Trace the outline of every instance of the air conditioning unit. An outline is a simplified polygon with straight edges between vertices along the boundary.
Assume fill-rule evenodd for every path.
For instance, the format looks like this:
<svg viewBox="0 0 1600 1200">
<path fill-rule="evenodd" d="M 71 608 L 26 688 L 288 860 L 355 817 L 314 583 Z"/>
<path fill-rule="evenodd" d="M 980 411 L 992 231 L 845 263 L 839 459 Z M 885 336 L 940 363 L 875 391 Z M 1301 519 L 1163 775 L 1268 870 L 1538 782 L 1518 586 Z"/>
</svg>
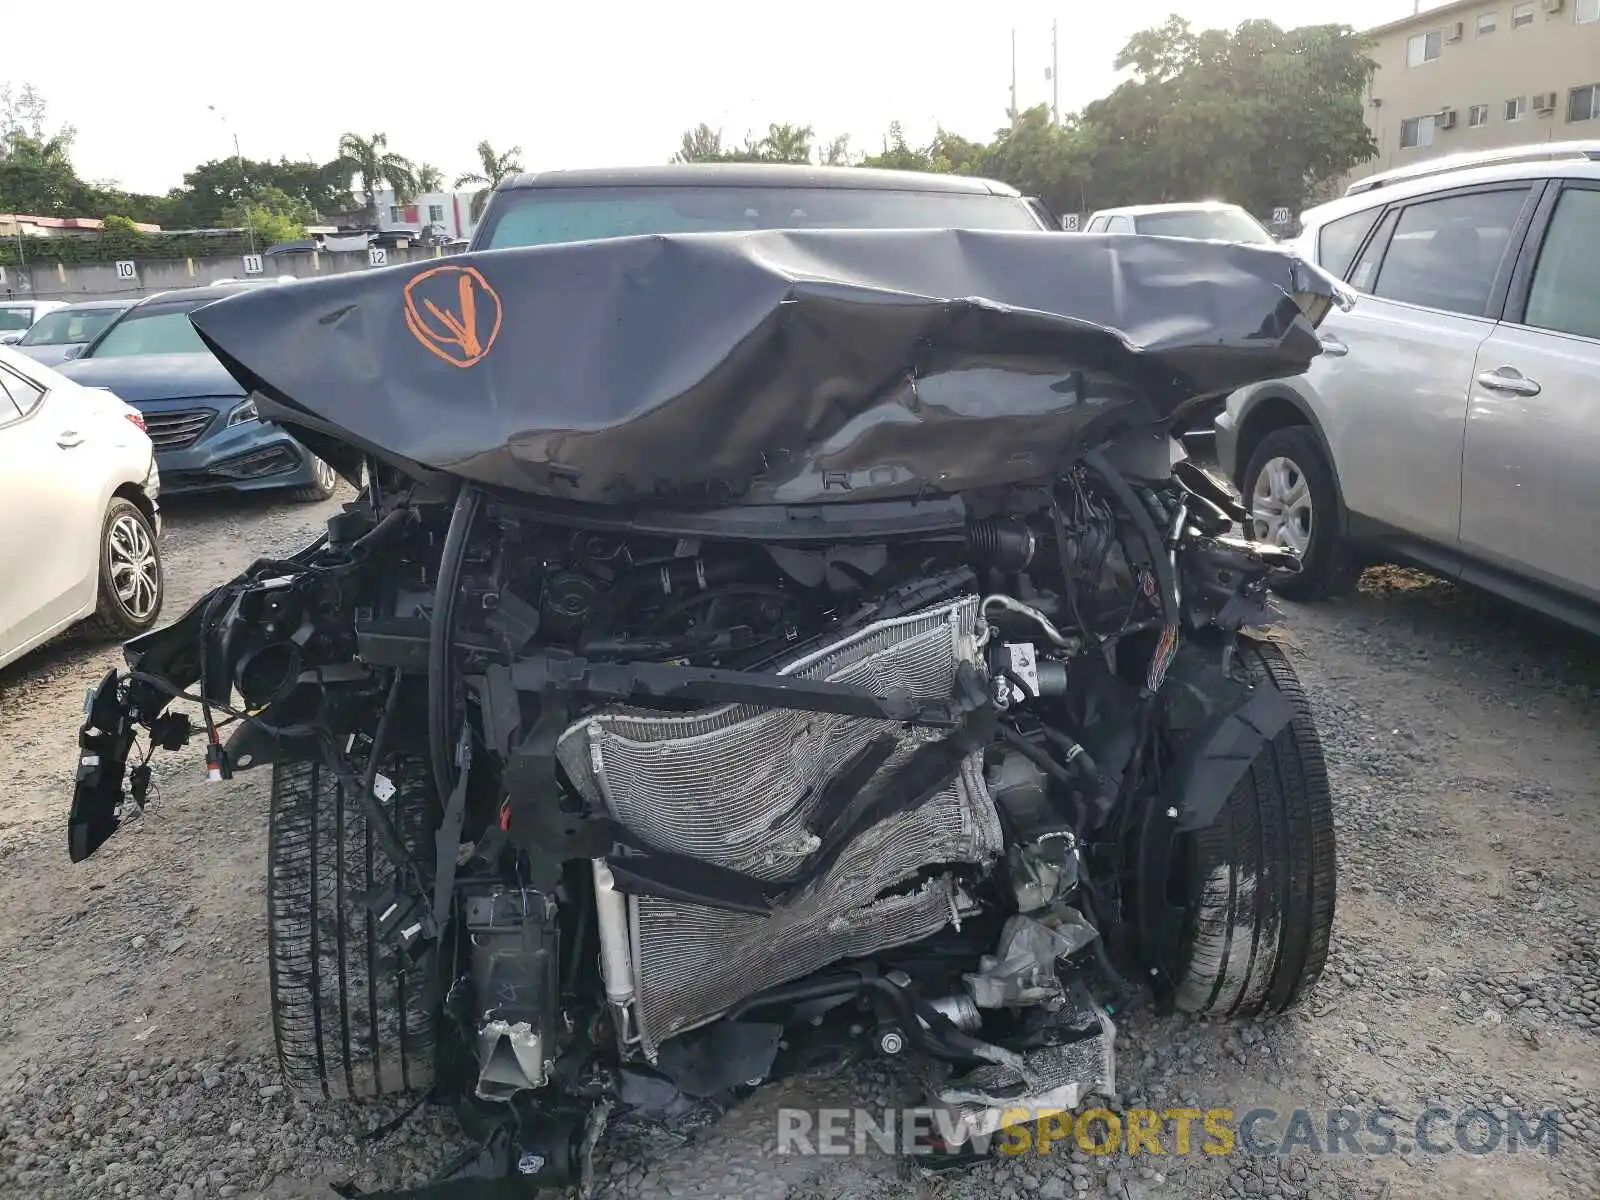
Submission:
<svg viewBox="0 0 1600 1200">
<path fill-rule="evenodd" d="M 1455 127 L 1457 120 L 1457 114 L 1455 109 L 1447 107 L 1440 110 L 1435 116 L 1435 128 L 1447 130 Z"/>
<path fill-rule="evenodd" d="M 1561 11 L 1564 5 L 1564 0 L 1542 0 L 1542 7 L 1544 12 L 1549 13 L 1557 13 Z"/>
<path fill-rule="evenodd" d="M 1533 110 L 1537 113 L 1549 114 L 1556 109 L 1558 98 L 1557 93 L 1553 91 L 1534 95 L 1531 101 Z"/>
<path fill-rule="evenodd" d="M 1447 27 L 1446 36 L 1446 41 L 1455 42 L 1461 41 L 1464 35 L 1464 22 L 1457 21 L 1451 26 Z"/>
</svg>

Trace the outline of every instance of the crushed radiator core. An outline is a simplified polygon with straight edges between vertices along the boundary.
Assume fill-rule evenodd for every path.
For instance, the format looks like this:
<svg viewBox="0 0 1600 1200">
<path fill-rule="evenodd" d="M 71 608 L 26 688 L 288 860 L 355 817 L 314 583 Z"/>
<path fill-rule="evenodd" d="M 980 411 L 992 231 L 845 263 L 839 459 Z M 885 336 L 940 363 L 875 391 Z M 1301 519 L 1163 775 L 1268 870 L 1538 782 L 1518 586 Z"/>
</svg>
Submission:
<svg viewBox="0 0 1600 1200">
<path fill-rule="evenodd" d="M 823 874 L 769 915 L 753 915 L 651 897 L 628 897 L 636 1025 L 647 1054 L 673 1035 L 713 1019 L 744 996 L 812 973 L 839 959 L 863 956 L 930 936 L 957 915 L 960 897 L 948 874 L 926 875 L 929 864 L 984 864 L 1004 849 L 1000 824 L 975 751 L 950 785 L 921 804 L 861 831 Z M 648 845 L 774 881 L 798 879 L 811 866 L 818 842 L 806 827 L 829 782 L 871 740 L 888 735 L 897 742 L 879 778 L 940 732 L 862 718 L 727 704 L 690 714 L 623 708 L 604 709 L 568 727 L 557 749 L 564 769 L 592 805 L 602 808 Z M 881 693 L 897 688 L 925 698 L 951 696 L 958 665 L 977 661 L 978 598 L 966 597 L 899 618 L 878 622 L 782 668 L 780 674 L 850 683 Z"/>
</svg>

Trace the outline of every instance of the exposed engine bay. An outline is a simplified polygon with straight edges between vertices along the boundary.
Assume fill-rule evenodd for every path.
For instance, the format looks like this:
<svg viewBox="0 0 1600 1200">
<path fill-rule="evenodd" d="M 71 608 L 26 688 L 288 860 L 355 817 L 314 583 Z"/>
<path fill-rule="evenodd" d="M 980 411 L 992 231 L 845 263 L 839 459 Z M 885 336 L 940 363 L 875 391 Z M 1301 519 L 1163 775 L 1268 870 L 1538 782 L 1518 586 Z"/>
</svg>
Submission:
<svg viewBox="0 0 1600 1200">
<path fill-rule="evenodd" d="M 357 1095 L 423 1085 L 452 1098 L 484 1147 L 472 1169 L 550 1187 L 585 1183 L 607 1122 L 661 1118 L 744 1091 L 830 1053 L 916 1054 L 928 1064 L 929 1102 L 954 1113 L 953 1145 L 994 1129 L 1020 1110 L 1047 1114 L 1115 1090 L 1113 1012 L 1144 988 L 1193 1010 L 1246 1015 L 1291 1005 L 1320 972 L 1328 932 L 1274 911 L 1240 971 L 1209 886 L 1215 855 L 1194 845 L 1298 716 L 1277 684 L 1288 664 L 1267 638 L 1270 575 L 1298 569 L 1292 554 L 1239 537 L 1244 511 L 1229 485 L 1184 458 L 1158 423 L 1128 421 L 1081 440 L 1050 473 L 880 504 L 820 504 L 765 515 L 730 506 L 627 510 L 575 505 L 360 445 L 340 466 L 363 486 L 318 542 L 288 560 L 262 560 L 165 628 L 140 639 L 89 699 L 70 834 L 74 861 L 90 856 L 150 789 L 149 754 L 200 738 L 213 779 L 264 767 L 274 771 L 272 883 L 274 1016 L 286 1073 L 307 1090 Z M 316 881 L 319 864 L 341 880 L 333 907 Z M 220 320 L 228 300 L 201 334 L 236 351 Z M 239 349 L 237 373 L 260 386 L 266 373 Z M 317 427 L 279 391 L 276 414 Z M 169 707 L 176 698 L 199 703 L 198 721 Z M 352 845 L 363 866 L 345 889 Z"/>
</svg>

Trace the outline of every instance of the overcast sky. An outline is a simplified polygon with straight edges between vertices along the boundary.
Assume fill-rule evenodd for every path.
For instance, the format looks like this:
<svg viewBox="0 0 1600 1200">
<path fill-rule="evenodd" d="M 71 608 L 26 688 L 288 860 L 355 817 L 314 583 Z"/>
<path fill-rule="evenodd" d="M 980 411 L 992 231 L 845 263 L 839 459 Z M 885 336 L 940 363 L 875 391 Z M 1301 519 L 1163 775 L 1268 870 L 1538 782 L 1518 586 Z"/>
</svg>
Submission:
<svg viewBox="0 0 1600 1200">
<path fill-rule="evenodd" d="M 492 0 L 455 4 L 392 0 L 380 5 L 278 6 L 207 0 L 78 0 L 66 25 L 45 18 L 20 54 L 0 55 L 0 79 L 33 83 L 49 98 L 52 120 L 77 126 L 75 158 L 81 176 L 145 192 L 165 192 L 195 163 L 232 154 L 232 127 L 247 158 L 332 158 L 342 131 L 386 132 L 394 150 L 454 175 L 471 167 L 477 141 L 520 147 L 528 169 L 664 162 L 684 129 L 705 120 L 735 142 L 770 121 L 810 123 L 820 140 L 848 132 L 856 149 L 877 150 L 889 121 L 899 118 L 912 141 L 926 140 L 937 125 L 985 139 L 1003 122 L 1011 74 L 1011 29 L 1017 28 L 1018 104 L 1049 102 L 1050 21 L 1059 19 L 1060 105 L 1068 111 L 1104 94 L 1118 82 L 1110 64 L 1128 36 L 1176 11 L 1200 27 L 1230 27 L 1257 15 L 1286 25 L 1341 20 L 1362 28 L 1409 14 L 1413 0 L 1073 0 L 922 0 L 811 0 L 796 4 L 695 2 L 642 5 L 636 0 L 563 4 Z"/>
</svg>

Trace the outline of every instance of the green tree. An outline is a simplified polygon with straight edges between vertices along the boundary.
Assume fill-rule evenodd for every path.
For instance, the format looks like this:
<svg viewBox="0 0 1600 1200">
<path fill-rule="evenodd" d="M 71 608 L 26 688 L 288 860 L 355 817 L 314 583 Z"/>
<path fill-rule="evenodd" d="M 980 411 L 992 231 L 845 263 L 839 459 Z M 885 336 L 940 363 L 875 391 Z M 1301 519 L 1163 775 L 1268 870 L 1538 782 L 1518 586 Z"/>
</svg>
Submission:
<svg viewBox="0 0 1600 1200">
<path fill-rule="evenodd" d="M 375 225 L 378 219 L 376 193 L 385 186 L 394 192 L 396 203 L 403 203 L 416 193 L 415 169 L 408 159 L 388 149 L 387 134 L 377 132 L 365 137 L 348 131 L 340 138 L 339 157 L 346 179 L 353 177 L 362 196 L 368 221 Z"/>
<path fill-rule="evenodd" d="M 672 163 L 713 162 L 726 160 L 727 152 L 723 143 L 723 135 L 720 129 L 714 130 L 703 121 L 694 128 L 683 132 L 679 151 L 672 158 Z"/>
<path fill-rule="evenodd" d="M 473 221 L 477 221 L 495 187 L 507 177 L 523 170 L 520 160 L 521 146 L 514 146 L 503 153 L 497 153 L 488 141 L 484 140 L 475 148 L 479 158 L 479 167 L 477 171 L 465 173 L 457 177 L 454 187 L 478 186 L 471 203 L 471 216 Z"/>
<path fill-rule="evenodd" d="M 679 151 L 670 160 L 675 163 L 700 162 L 766 162 L 803 164 L 813 162 L 815 132 L 812 126 L 772 122 L 763 136 L 747 135 L 742 147 L 736 149 L 725 146 L 722 131 L 701 123 L 682 134 Z M 817 154 L 826 163 L 832 154 L 841 163 L 848 158 L 848 138 L 836 138 Z"/>
<path fill-rule="evenodd" d="M 85 215 L 78 209 L 87 187 L 76 175 L 70 157 L 71 132 L 67 131 L 42 140 L 14 128 L 1 139 L 6 152 L 0 160 L 0 211 L 46 216 Z"/>
<path fill-rule="evenodd" d="M 427 194 L 441 192 L 444 186 L 444 176 L 440 168 L 428 163 L 419 163 L 416 168 L 416 185 L 419 194 Z"/>
<path fill-rule="evenodd" d="M 231 228 L 249 228 L 260 245 L 269 246 L 276 242 L 291 242 L 306 236 L 306 226 L 316 220 L 316 211 L 304 200 L 270 184 L 260 184 L 250 189 L 238 203 L 231 205 L 222 211 L 222 225 Z"/>
<path fill-rule="evenodd" d="M 223 211 L 240 204 L 247 194 L 259 187 L 275 188 L 304 203 L 317 215 L 349 211 L 356 203 L 349 191 L 350 173 L 340 159 L 323 165 L 310 161 L 261 161 L 231 157 L 202 163 L 184 175 L 182 187 L 173 189 L 154 206 L 164 215 L 152 218 L 167 228 L 208 228 L 223 225 Z M 122 212 L 131 206 L 111 205 Z"/>
<path fill-rule="evenodd" d="M 138 224 L 131 218 L 121 215 L 108 213 L 103 219 L 103 227 L 106 232 L 115 232 L 134 237 L 142 236 L 142 231 L 138 228 Z"/>
<path fill-rule="evenodd" d="M 1040 105 L 1018 114 L 1014 123 L 999 130 L 988 147 L 975 157 L 976 172 L 1011 184 L 1027 195 L 1036 196 L 1057 212 L 1076 212 L 1081 208 L 1091 174 L 1095 133 L 1075 121 L 1059 124 L 1052 122 L 1048 106 Z"/>
<path fill-rule="evenodd" d="M 780 124 L 770 124 L 766 136 L 755 145 L 763 161 L 782 163 L 807 164 L 812 161 L 814 131 L 811 125 L 799 126 L 786 123 Z"/>
<path fill-rule="evenodd" d="M 45 130 L 48 108 L 45 98 L 29 83 L 14 85 L 9 82 L 0 82 L 0 159 L 4 159 L 10 151 L 9 135 L 22 134 L 37 142 L 46 141 Z M 73 130 L 66 126 L 61 132 L 68 142 L 72 140 Z"/>
<path fill-rule="evenodd" d="M 860 165 L 871 168 L 934 172 L 941 168 L 928 148 L 913 148 L 907 143 L 902 126 L 898 121 L 893 121 L 883 139 L 883 149 L 881 153 L 864 157 Z"/>
<path fill-rule="evenodd" d="M 1135 76 L 1083 110 L 1082 124 L 1093 129 L 1094 206 L 1220 196 L 1262 215 L 1277 205 L 1299 207 L 1319 186 L 1377 152 L 1363 118 L 1365 92 L 1373 68 L 1359 36 L 1346 25 L 1318 25 L 1286 30 L 1267 20 L 1246 21 L 1236 29 L 1196 31 L 1176 16 L 1131 38 L 1114 64 Z"/>
</svg>

